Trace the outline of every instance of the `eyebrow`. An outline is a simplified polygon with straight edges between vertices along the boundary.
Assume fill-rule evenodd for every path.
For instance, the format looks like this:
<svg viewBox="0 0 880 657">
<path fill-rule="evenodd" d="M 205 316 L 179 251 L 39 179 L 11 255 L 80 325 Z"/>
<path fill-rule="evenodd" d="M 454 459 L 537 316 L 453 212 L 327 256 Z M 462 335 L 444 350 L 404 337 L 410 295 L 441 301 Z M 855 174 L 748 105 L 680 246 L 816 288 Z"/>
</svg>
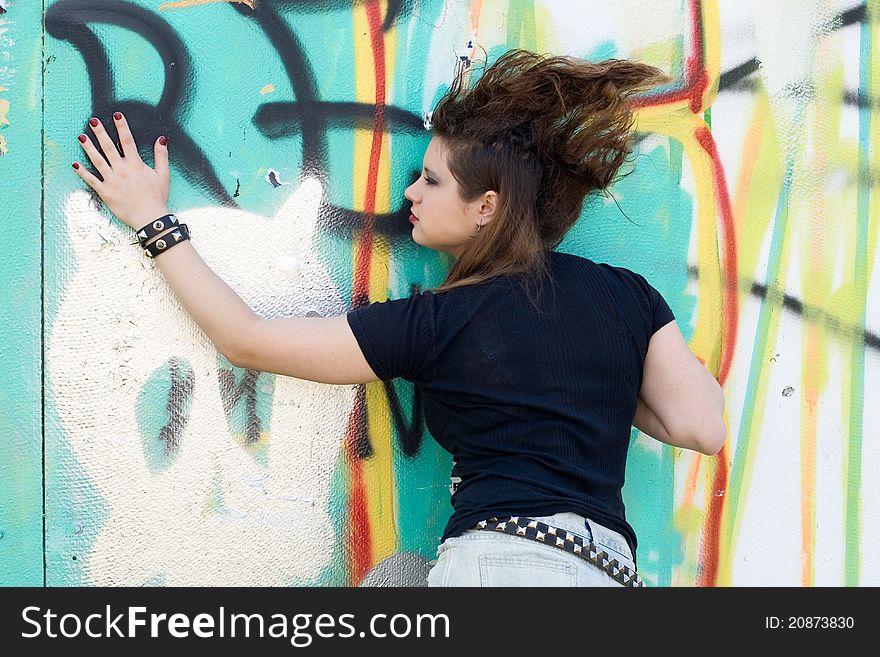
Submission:
<svg viewBox="0 0 880 657">
<path fill-rule="evenodd" d="M 423 166 L 424 171 L 430 176 L 435 177 L 437 177 L 435 173 L 431 170 L 428 168 Z"/>
</svg>

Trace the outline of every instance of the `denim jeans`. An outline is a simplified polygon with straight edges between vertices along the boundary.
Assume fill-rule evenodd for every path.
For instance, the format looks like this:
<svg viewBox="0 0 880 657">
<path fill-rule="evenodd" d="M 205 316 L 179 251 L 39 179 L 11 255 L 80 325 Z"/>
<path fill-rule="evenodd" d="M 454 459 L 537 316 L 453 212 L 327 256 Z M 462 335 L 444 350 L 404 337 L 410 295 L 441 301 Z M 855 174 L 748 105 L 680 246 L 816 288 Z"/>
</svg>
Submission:
<svg viewBox="0 0 880 657">
<path fill-rule="evenodd" d="M 623 586 L 600 568 L 575 555 L 524 537 L 483 530 L 466 530 L 461 535 L 447 539 L 438 548 L 436 561 L 427 577 L 428 587 L 503 586 L 568 587 Z M 529 516 L 534 519 L 570 531 L 588 539 L 591 535 L 594 543 L 622 563 L 635 569 L 630 548 L 623 535 L 588 518 L 569 512 L 564 512 L 549 516 Z"/>
</svg>

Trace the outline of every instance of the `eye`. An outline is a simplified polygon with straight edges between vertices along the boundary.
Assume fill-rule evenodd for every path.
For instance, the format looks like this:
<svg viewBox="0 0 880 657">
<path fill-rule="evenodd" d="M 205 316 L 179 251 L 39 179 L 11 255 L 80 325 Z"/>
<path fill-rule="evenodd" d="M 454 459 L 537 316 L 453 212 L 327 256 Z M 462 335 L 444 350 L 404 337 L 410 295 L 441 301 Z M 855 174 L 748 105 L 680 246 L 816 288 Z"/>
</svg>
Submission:
<svg viewBox="0 0 880 657">
<path fill-rule="evenodd" d="M 436 182 L 436 181 L 427 176 L 423 176 L 423 177 L 427 184 L 432 185 L 438 184 Z"/>
</svg>

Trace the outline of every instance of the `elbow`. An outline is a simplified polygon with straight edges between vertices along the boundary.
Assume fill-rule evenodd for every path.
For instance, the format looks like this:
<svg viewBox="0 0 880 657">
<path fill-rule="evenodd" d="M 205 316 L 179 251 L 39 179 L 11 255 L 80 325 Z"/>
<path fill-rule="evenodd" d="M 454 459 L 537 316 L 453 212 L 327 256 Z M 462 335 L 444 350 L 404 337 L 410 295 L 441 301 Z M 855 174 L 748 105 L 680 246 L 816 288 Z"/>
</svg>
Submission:
<svg viewBox="0 0 880 657">
<path fill-rule="evenodd" d="M 248 369 L 239 353 L 231 350 L 221 350 L 222 354 L 230 364 L 237 368 L 241 368 Z"/>
<path fill-rule="evenodd" d="M 707 438 L 704 438 L 702 442 L 700 451 L 704 454 L 710 456 L 715 456 L 720 452 L 726 442 L 727 434 L 727 429 L 722 420 L 721 425 L 721 430 L 715 432 L 715 434 Z"/>
<path fill-rule="evenodd" d="M 253 344 L 253 340 L 248 336 L 252 335 L 250 325 L 249 325 L 238 330 L 235 341 L 230 341 L 225 344 L 214 344 L 217 348 L 230 364 L 237 368 L 246 369 L 252 369 L 255 361 L 253 354 L 249 353 L 247 347 Z"/>
<path fill-rule="evenodd" d="M 696 450 L 708 456 L 715 456 L 720 452 L 726 442 L 728 430 L 724 418 L 724 396 L 719 386 L 718 405 L 711 415 L 702 419 L 697 430 L 690 434 L 695 437 L 692 442 Z"/>
<path fill-rule="evenodd" d="M 721 450 L 726 442 L 728 430 L 724 419 L 722 406 L 722 411 L 716 417 L 714 421 L 706 424 L 707 427 L 714 427 L 714 431 L 705 431 L 698 444 L 700 445 L 699 451 L 707 455 L 712 456 L 717 455 Z"/>
<path fill-rule="evenodd" d="M 723 390 L 716 380 L 713 378 L 716 388 L 716 399 L 715 410 L 712 416 L 704 426 L 709 427 L 714 427 L 714 431 L 709 431 L 702 441 L 702 447 L 701 451 L 705 454 L 711 456 L 717 455 L 721 450 L 726 442 L 728 430 L 724 418 L 725 400 Z"/>
<path fill-rule="evenodd" d="M 704 425 L 699 431 L 687 433 L 688 438 L 675 441 L 671 443 L 682 448 L 697 452 L 709 456 L 715 456 L 720 452 L 726 441 L 726 426 L 721 422 L 721 428 L 713 431 L 708 431 Z"/>
</svg>

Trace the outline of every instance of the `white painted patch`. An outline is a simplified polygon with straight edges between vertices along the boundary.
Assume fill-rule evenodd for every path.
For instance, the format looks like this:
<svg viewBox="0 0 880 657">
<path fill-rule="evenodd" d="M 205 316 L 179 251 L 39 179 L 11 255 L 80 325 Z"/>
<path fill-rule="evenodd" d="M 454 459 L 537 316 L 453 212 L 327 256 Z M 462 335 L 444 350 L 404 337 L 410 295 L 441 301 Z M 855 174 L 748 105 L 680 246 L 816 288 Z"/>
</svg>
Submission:
<svg viewBox="0 0 880 657">
<path fill-rule="evenodd" d="M 290 404 L 273 404 L 265 459 L 258 459 L 242 448 L 228 427 L 220 396 L 217 350 L 177 302 L 162 275 L 133 243 L 134 232 L 91 208 L 88 194 L 80 190 L 67 197 L 65 210 L 74 270 L 47 339 L 48 387 L 63 434 L 56 439 L 68 442 L 76 463 L 58 464 L 60 471 L 81 469 L 99 494 L 81 509 L 82 518 L 104 517 L 100 528 L 89 522 L 85 531 L 94 533 L 91 552 L 81 560 L 88 583 L 95 585 L 139 585 L 150 580 L 169 585 L 285 585 L 297 578 L 315 578 L 329 562 L 336 541 L 328 514 L 331 478 L 354 399 L 355 386 L 334 386 L 275 376 L 274 399 L 296 400 Z M 346 312 L 343 300 L 311 246 L 322 195 L 320 182 L 307 178 L 273 218 L 221 207 L 204 207 L 175 213 L 191 228 L 193 244 L 207 264 L 239 294 L 263 318 L 304 316 L 309 310 L 325 317 Z M 176 459 L 164 470 L 154 474 L 146 463 L 137 421 L 139 404 L 165 405 L 165 398 L 142 398 L 143 384 L 173 356 L 186 361 L 195 378 L 192 405 Z M 302 263 L 295 281 L 271 266 L 286 257 Z M 86 483 L 67 480 L 72 493 Z"/>
</svg>

